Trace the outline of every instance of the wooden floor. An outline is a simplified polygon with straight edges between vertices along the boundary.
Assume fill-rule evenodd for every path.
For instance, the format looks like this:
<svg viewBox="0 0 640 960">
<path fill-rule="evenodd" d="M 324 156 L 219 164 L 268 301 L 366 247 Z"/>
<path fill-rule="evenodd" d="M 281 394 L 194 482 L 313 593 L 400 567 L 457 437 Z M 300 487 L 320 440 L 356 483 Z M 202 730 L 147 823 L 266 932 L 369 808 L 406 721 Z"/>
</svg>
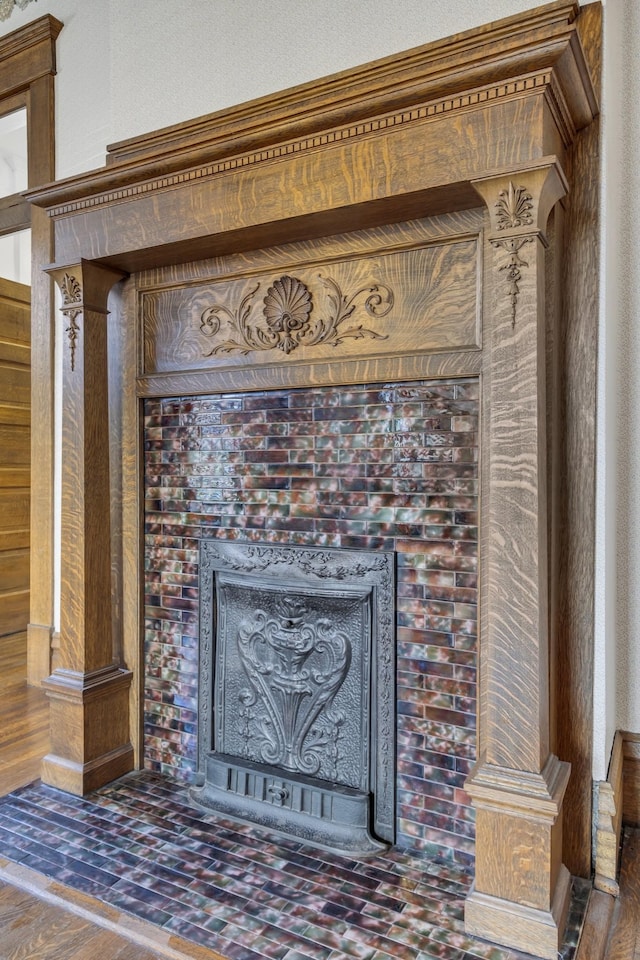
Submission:
<svg viewBox="0 0 640 960">
<path fill-rule="evenodd" d="M 591 894 L 576 960 L 640 960 L 640 828 L 625 827 L 623 837 L 620 879 L 620 893 L 618 898 L 594 889 Z"/>
<path fill-rule="evenodd" d="M 117 908 L 45 877 L 25 865 L 8 861 L 0 856 L 0 960 L 225 960 L 219 954 L 138 918 L 125 914 Z"/>
<path fill-rule="evenodd" d="M 10 792 L 17 787 L 31 782 L 39 777 L 41 759 L 47 753 L 49 745 L 48 726 L 48 701 L 43 689 L 28 687 L 26 681 L 26 633 L 0 638 L 0 795 Z"/>
<path fill-rule="evenodd" d="M 52 882 L 23 866 L 2 859 L 0 850 L 0 960 L 180 960 L 222 960 L 215 953 L 168 934 L 153 926 Z M 0 638 L 0 796 L 39 778 L 41 759 L 49 749 L 49 723 L 48 700 L 43 690 L 26 686 L 26 633 Z"/>
<path fill-rule="evenodd" d="M 64 908 L 47 903 L 30 893 L 4 883 L 0 883 L 0 926 L 1 956 L 7 960 L 26 960 L 31 957 L 40 960 L 95 960 L 102 957 L 112 960 L 158 960 L 159 954 L 152 952 L 109 930 L 102 929 L 90 920 L 74 915 Z"/>
</svg>

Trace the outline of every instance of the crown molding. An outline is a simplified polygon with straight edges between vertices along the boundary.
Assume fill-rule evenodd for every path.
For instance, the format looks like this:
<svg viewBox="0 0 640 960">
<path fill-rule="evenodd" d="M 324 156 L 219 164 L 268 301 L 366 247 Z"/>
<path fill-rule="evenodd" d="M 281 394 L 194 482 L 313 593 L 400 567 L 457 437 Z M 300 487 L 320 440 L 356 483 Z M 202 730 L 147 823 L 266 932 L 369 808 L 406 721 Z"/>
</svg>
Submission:
<svg viewBox="0 0 640 960">
<path fill-rule="evenodd" d="M 560 0 L 537 9 L 237 106 L 110 146 L 105 167 L 25 193 L 30 202 L 46 208 L 55 217 L 157 191 L 352 139 L 371 136 L 384 129 L 431 120 L 491 104 L 495 101 L 538 95 L 546 97 L 556 118 L 563 140 L 567 142 L 598 113 L 597 100 L 576 26 L 577 4 Z"/>
</svg>

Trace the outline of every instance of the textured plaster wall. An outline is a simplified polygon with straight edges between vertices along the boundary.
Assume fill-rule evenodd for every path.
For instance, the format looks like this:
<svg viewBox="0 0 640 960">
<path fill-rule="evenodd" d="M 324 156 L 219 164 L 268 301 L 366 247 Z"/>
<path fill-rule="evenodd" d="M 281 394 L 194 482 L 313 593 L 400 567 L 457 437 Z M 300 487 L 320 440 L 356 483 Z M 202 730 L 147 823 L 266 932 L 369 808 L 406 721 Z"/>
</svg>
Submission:
<svg viewBox="0 0 640 960">
<path fill-rule="evenodd" d="M 105 145 L 399 51 L 536 6 L 531 0 L 375 0 L 198 0 L 38 0 L 0 25 L 2 35 L 48 12 L 66 24 L 58 40 L 57 115 L 57 169 L 59 178 L 104 165 Z M 620 727 L 640 732 L 640 583 L 636 573 L 640 560 L 640 417 L 640 324 L 640 272 L 637 267 L 640 215 L 638 151 L 640 147 L 640 3 L 636 0 L 605 0 L 604 162 L 599 397 L 597 578 L 595 672 L 594 777 L 604 778 L 614 729 Z"/>
</svg>

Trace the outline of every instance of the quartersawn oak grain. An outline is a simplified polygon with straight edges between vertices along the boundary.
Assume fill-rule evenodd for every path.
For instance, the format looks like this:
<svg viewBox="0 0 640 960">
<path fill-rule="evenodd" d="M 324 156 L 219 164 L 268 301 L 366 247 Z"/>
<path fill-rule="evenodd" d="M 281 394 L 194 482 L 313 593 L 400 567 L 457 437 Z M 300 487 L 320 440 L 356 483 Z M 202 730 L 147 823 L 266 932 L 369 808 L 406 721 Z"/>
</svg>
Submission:
<svg viewBox="0 0 640 960">
<path fill-rule="evenodd" d="M 578 133 L 568 153 L 566 172 L 573 186 L 566 203 L 566 236 L 562 283 L 562 318 L 557 345 L 563 387 L 557 421 L 562 424 L 559 509 L 557 520 L 558 541 L 556 649 L 555 696 L 557 715 L 555 750 L 561 758 L 571 762 L 573 770 L 565 802 L 572 811 L 565 823 L 563 845 L 565 861 L 572 874 L 589 878 L 591 870 L 592 789 L 593 665 L 593 626 L 595 515 L 595 440 L 597 336 L 597 305 L 599 297 L 599 179 L 600 125 L 599 118 Z M 583 8 L 577 25 L 587 54 L 595 88 L 600 93 L 602 9 L 596 2 Z"/>
<path fill-rule="evenodd" d="M 64 617 L 56 681 L 60 728 L 74 742 L 78 762 L 109 769 L 111 746 L 103 742 L 78 743 L 77 729 L 89 730 L 105 718 L 127 719 L 123 690 L 102 660 L 108 681 L 102 689 L 96 675 L 77 677 L 89 660 L 95 669 L 106 648 L 106 630 L 85 630 L 98 608 L 108 613 L 110 627 L 124 630 L 121 649 L 139 685 L 142 671 L 137 615 L 140 581 L 126 576 L 136 565 L 140 525 L 139 482 L 137 477 L 135 377 L 141 395 L 178 388 L 217 390 L 235 382 L 258 390 L 286 375 L 290 386 L 402 375 L 461 375 L 479 363 L 483 386 L 482 510 L 492 525 L 483 527 L 479 765 L 469 785 L 478 809 L 476 888 L 468 900 L 467 926 L 498 942 L 555 957 L 567 904 L 569 876 L 561 860 L 562 808 L 569 769 L 552 751 L 549 676 L 548 572 L 550 565 L 547 394 L 557 388 L 548 378 L 545 282 L 571 241 L 571 229 L 546 233 L 551 208 L 572 186 L 565 176 L 570 145 L 597 113 L 597 101 L 580 41 L 576 5 L 559 2 L 398 58 L 397 69 L 386 60 L 221 116 L 154 135 L 114 151 L 114 162 L 105 168 L 29 194 L 34 203 L 50 213 L 55 233 L 58 280 L 66 269 L 169 270 L 159 277 L 158 302 L 203 268 L 177 266 L 195 260 L 230 257 L 243 265 L 236 273 L 248 279 L 265 267 L 263 249 L 284 244 L 332 244 L 332 237 L 372 229 L 392 234 L 392 225 L 450 215 L 477 216 L 480 193 L 484 202 L 482 264 L 476 273 L 482 300 L 481 349 L 411 351 L 408 336 L 397 357 L 364 340 L 358 356 L 309 356 L 303 364 L 285 362 L 277 349 L 258 377 L 254 354 L 237 375 L 230 368 L 141 370 L 140 302 L 155 285 L 148 275 L 126 281 L 117 322 L 124 367 L 111 381 L 122 390 L 123 484 L 112 487 L 100 452 L 80 440 L 86 430 L 106 430 L 104 380 L 107 363 L 103 340 L 82 346 L 83 378 L 95 379 L 99 396 L 64 374 L 73 413 L 63 431 L 64 484 L 83 497 L 74 519 L 68 496 L 63 505 Z M 81 570 L 76 545 L 97 536 L 126 598 L 121 621 L 105 605 L 105 570 L 94 556 Z M 122 514 L 122 544 L 112 553 L 97 521 L 108 517 L 111 489 L 128 499 Z M 524 218 L 515 211 L 497 218 L 496 207 L 515 195 L 525 198 Z M 78 712 L 79 702 L 103 689 L 101 710 Z M 84 478 L 94 472 L 97 489 L 89 494 L 72 479 L 79 465 Z M 89 308 L 81 336 L 102 319 Z M 132 693 L 131 730 L 138 735 L 140 719 Z"/>
<path fill-rule="evenodd" d="M 61 483 L 62 537 L 60 643 L 54 670 L 44 682 L 51 704 L 51 751 L 43 760 L 42 779 L 52 785 L 80 795 L 132 770 L 134 751 L 130 742 L 128 700 L 132 673 L 120 667 L 120 658 L 115 656 L 112 605 L 112 561 L 108 375 L 107 362 L 107 299 L 109 291 L 123 274 L 85 261 L 73 267 L 51 270 L 61 289 L 66 335 L 63 347 L 62 406 L 62 441 L 64 452 Z"/>
</svg>

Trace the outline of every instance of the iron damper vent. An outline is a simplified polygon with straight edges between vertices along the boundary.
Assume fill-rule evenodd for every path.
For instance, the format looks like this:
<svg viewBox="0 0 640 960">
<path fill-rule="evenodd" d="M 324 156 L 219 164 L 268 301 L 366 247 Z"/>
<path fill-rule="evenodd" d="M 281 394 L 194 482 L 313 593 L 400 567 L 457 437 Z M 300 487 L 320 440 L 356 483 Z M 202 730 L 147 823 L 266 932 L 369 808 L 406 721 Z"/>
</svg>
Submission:
<svg viewBox="0 0 640 960">
<path fill-rule="evenodd" d="M 200 550 L 199 776 L 191 796 L 200 806 L 253 822 L 331 849 L 367 853 L 393 841 L 395 768 L 395 704 L 394 577 L 393 554 L 320 548 L 247 544 L 202 540 Z"/>
</svg>

